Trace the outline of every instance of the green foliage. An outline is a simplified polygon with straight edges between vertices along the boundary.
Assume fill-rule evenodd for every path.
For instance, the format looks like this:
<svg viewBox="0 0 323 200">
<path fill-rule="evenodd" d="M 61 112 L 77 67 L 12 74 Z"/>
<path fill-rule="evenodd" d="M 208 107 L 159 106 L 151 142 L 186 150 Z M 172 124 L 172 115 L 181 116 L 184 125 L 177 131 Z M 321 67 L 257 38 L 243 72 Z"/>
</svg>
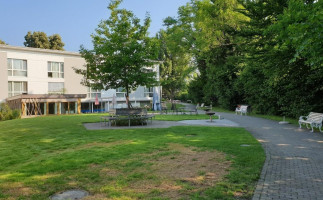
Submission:
<svg viewBox="0 0 323 200">
<path fill-rule="evenodd" d="M 49 49 L 50 47 L 49 41 L 47 36 L 46 33 L 42 32 L 33 32 L 33 33 L 29 31 L 25 37 L 25 40 L 24 45 L 27 47 L 32 47 L 36 48 Z"/>
<path fill-rule="evenodd" d="M 291 47 L 295 49 L 294 55 L 290 62 L 293 63 L 300 59 L 306 59 L 306 64 L 314 68 L 318 68 L 323 66 L 323 48 L 322 50 L 323 42 L 323 26 L 322 22 L 323 18 L 323 1 L 314 1 L 294 0 L 289 0 L 288 7 L 280 17 L 278 22 L 271 27 L 270 31 L 278 32 L 278 39 L 281 41 L 282 45 L 291 45 Z"/>
<path fill-rule="evenodd" d="M 192 34 L 194 38 L 193 51 L 197 62 L 196 62 L 200 73 L 196 80 L 191 83 L 189 93 L 194 102 L 201 102 L 218 104 L 226 108 L 230 108 L 238 102 L 240 97 L 235 88 L 235 81 L 237 78 L 237 73 L 239 70 L 239 65 L 236 65 L 236 57 L 239 53 L 239 45 L 241 38 L 235 33 L 240 30 L 243 21 L 247 21 L 248 18 L 235 10 L 242 8 L 241 6 L 236 0 L 228 1 L 215 2 L 207 0 L 200 1 L 196 0 L 191 2 L 192 22 L 194 25 Z"/>
<path fill-rule="evenodd" d="M 93 50 L 88 50 L 83 47 L 81 47 L 80 53 L 86 61 L 86 69 L 75 69 L 76 72 L 84 76 L 82 84 L 97 89 L 108 89 L 121 87 L 125 89 L 127 99 L 129 96 L 129 92 L 136 89 L 139 85 L 150 87 L 156 85 L 155 73 L 145 68 L 153 65 L 152 59 L 154 59 L 156 43 L 147 36 L 147 31 L 150 25 L 150 19 L 147 15 L 142 26 L 140 21 L 132 12 L 125 9 L 118 9 L 118 5 L 122 2 L 117 0 L 111 2 L 109 6 L 111 13 L 109 19 L 103 21 L 99 24 L 95 34 L 92 34 Z"/>
<path fill-rule="evenodd" d="M 53 35 L 48 37 L 50 46 L 50 49 L 57 50 L 64 50 L 64 48 L 63 48 L 65 44 L 63 43 L 60 35 L 59 34 L 55 34 Z"/>
<path fill-rule="evenodd" d="M 293 27 L 301 27 L 306 20 L 304 18 L 311 16 L 311 12 L 315 12 L 314 6 L 309 2 L 305 4 L 298 1 L 283 2 L 278 0 L 273 0 L 268 4 L 261 1 L 252 2 L 246 1 L 245 7 L 249 12 L 250 21 L 241 33 L 245 35 L 248 34 L 245 45 L 243 49 L 240 63 L 243 67 L 238 82 L 244 89 L 244 97 L 246 102 L 251 105 L 256 112 L 266 114 L 285 115 L 295 117 L 305 114 L 311 111 L 323 112 L 323 105 L 319 99 L 323 96 L 322 89 L 318 83 L 322 81 L 322 65 L 315 61 L 304 52 L 310 53 L 311 51 L 308 47 L 303 53 L 299 53 L 300 48 L 296 43 L 303 43 L 304 38 L 296 36 L 298 34 L 303 35 L 306 30 L 301 31 L 300 29 L 296 31 Z M 316 34 L 323 31 L 313 27 L 316 33 L 310 34 L 314 37 L 307 39 L 315 41 L 318 39 Z M 300 54 L 308 56 L 302 58 Z M 316 63 L 314 66 L 309 63 Z M 295 6 L 300 9 L 295 9 Z"/>
<path fill-rule="evenodd" d="M 61 37 L 59 34 L 55 34 L 51 36 L 47 37 L 46 33 L 42 32 L 33 32 L 33 34 L 30 30 L 25 37 L 25 40 L 24 45 L 27 47 L 39 48 L 46 49 L 60 50 L 64 50 L 63 48 L 65 44 L 62 42 Z"/>
<path fill-rule="evenodd" d="M 164 20 L 164 25 L 166 26 L 166 30 L 162 30 L 158 33 L 157 37 L 159 41 L 160 45 L 159 60 L 163 61 L 160 67 L 160 71 L 161 85 L 163 86 L 163 90 L 164 96 L 170 98 L 168 99 L 174 100 L 182 91 L 186 89 L 188 79 L 194 68 L 191 63 L 192 57 L 191 53 L 188 49 L 189 43 L 186 38 L 185 27 L 180 21 L 170 17 L 169 17 Z"/>
<path fill-rule="evenodd" d="M 8 105 L 8 104 L 3 103 L 1 104 L 0 105 L 0 121 L 10 120 L 12 119 L 16 119 L 20 118 L 20 112 L 21 114 L 20 110 L 11 110 L 11 109 Z"/>
<path fill-rule="evenodd" d="M 322 1 L 315 1 L 293 0 L 289 1 L 279 0 L 265 0 L 253 1 L 247 0 L 215 2 L 211 0 L 194 0 L 187 6 L 192 14 L 191 22 L 195 26 L 189 34 L 195 38 L 192 50 L 200 73 L 190 84 L 189 89 L 190 98 L 196 102 L 211 102 L 224 108 L 233 109 L 239 103 L 249 104 L 256 113 L 282 115 L 294 117 L 305 114 L 311 111 L 323 112 L 323 104 L 321 100 L 323 96 L 323 90 L 320 84 L 323 80 L 322 49 L 323 33 L 322 22 Z"/>
</svg>

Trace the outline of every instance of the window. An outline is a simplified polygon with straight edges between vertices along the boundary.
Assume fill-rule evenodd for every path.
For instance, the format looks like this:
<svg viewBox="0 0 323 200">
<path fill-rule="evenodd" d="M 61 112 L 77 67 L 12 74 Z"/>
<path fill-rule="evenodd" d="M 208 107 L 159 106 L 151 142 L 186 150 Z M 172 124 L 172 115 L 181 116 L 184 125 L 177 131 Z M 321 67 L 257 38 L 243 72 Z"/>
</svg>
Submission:
<svg viewBox="0 0 323 200">
<path fill-rule="evenodd" d="M 64 83 L 60 82 L 49 82 L 48 85 L 48 94 L 64 94 Z"/>
<path fill-rule="evenodd" d="M 144 97 L 153 97 L 153 87 L 147 88 L 145 86 L 144 91 Z"/>
<path fill-rule="evenodd" d="M 116 97 L 125 97 L 125 93 L 126 93 L 124 88 L 120 87 L 116 89 Z"/>
<path fill-rule="evenodd" d="M 8 97 L 10 97 L 22 94 L 26 94 L 27 92 L 27 82 L 17 82 L 9 81 L 8 84 Z"/>
<path fill-rule="evenodd" d="M 53 78 L 64 78 L 64 63 L 58 62 L 48 62 L 48 77 Z"/>
<path fill-rule="evenodd" d="M 100 90 L 96 90 L 89 87 L 88 86 L 87 97 L 88 98 L 96 98 L 96 94 L 98 97 L 99 98 L 101 98 L 101 91 Z"/>
<path fill-rule="evenodd" d="M 27 77 L 27 61 L 25 60 L 18 59 L 14 59 L 8 58 L 10 59 L 7 59 L 8 72 L 8 76 L 18 76 Z"/>
</svg>

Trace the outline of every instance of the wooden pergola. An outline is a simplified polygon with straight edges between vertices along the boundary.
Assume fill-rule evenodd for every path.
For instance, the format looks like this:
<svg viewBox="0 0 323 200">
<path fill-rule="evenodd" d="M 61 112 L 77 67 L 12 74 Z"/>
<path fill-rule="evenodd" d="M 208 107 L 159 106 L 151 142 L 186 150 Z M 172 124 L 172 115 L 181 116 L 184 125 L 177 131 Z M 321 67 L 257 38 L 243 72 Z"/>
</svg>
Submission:
<svg viewBox="0 0 323 200">
<path fill-rule="evenodd" d="M 7 98 L 6 101 L 11 109 L 21 110 L 21 114 L 22 118 L 30 116 L 46 115 L 53 114 L 67 114 L 74 113 L 81 114 L 81 99 L 86 98 L 86 94 L 23 94 Z M 65 105 L 64 109 L 65 113 L 62 113 L 62 107 L 63 103 Z M 56 111 L 53 113 L 50 112 L 50 107 Z"/>
</svg>

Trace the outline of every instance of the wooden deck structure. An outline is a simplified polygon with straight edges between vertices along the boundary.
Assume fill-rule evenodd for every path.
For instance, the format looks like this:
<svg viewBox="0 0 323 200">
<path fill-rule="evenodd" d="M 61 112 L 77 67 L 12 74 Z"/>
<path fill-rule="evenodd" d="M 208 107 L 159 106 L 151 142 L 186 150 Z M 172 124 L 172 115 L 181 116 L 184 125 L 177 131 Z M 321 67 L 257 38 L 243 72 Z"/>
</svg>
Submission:
<svg viewBox="0 0 323 200">
<path fill-rule="evenodd" d="M 56 95 L 50 94 L 22 94 L 5 99 L 11 109 L 16 109 L 21 110 L 21 114 L 22 118 L 33 116 L 45 115 L 56 114 L 58 115 L 63 114 L 81 114 L 81 99 L 85 98 L 87 94 L 54 94 Z"/>
</svg>

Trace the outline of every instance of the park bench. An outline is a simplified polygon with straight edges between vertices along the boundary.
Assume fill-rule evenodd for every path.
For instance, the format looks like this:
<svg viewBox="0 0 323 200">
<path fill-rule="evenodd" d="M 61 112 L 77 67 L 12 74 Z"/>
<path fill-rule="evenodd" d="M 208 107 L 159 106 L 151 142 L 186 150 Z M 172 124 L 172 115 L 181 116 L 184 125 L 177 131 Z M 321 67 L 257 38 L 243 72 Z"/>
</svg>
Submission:
<svg viewBox="0 0 323 200">
<path fill-rule="evenodd" d="M 322 132 L 321 127 L 322 127 L 323 115 L 322 113 L 310 112 L 308 116 L 300 116 L 299 121 L 300 128 L 302 128 L 301 124 L 305 124 L 308 129 L 309 129 L 309 125 L 312 129 L 311 132 L 313 132 L 313 129 L 314 127 L 319 128 L 320 132 Z"/>
<path fill-rule="evenodd" d="M 110 116 L 105 116 L 101 117 L 101 123 L 104 122 L 105 126 L 107 122 L 111 127 L 111 123 L 114 122 L 115 124 L 115 126 L 118 121 L 128 121 L 128 126 L 131 126 L 131 121 L 134 120 L 140 120 L 142 124 L 142 125 L 147 124 L 149 119 L 151 120 L 151 124 L 152 122 L 152 117 L 153 119 L 154 115 L 147 114 L 147 110 L 146 109 L 138 108 L 130 109 L 124 108 L 119 109 L 112 110 L 111 109 Z"/>
<path fill-rule="evenodd" d="M 236 114 L 240 113 L 242 116 L 243 114 L 247 115 L 248 109 L 248 105 L 238 105 L 238 108 L 237 106 L 235 110 Z"/>
<path fill-rule="evenodd" d="M 162 102 L 161 105 L 161 115 L 164 111 L 165 113 L 166 115 L 168 111 L 167 106 L 165 102 Z"/>
<path fill-rule="evenodd" d="M 197 106 L 197 110 L 198 108 L 201 109 L 202 109 L 207 112 L 208 111 L 212 110 L 212 104 L 209 106 L 205 106 L 205 105 L 203 102 L 199 107 L 199 103 Z"/>
<path fill-rule="evenodd" d="M 191 115 L 194 114 L 198 115 L 198 111 L 199 105 L 198 105 L 193 109 L 189 110 L 185 110 L 185 114 L 187 112 L 191 114 Z"/>
</svg>

